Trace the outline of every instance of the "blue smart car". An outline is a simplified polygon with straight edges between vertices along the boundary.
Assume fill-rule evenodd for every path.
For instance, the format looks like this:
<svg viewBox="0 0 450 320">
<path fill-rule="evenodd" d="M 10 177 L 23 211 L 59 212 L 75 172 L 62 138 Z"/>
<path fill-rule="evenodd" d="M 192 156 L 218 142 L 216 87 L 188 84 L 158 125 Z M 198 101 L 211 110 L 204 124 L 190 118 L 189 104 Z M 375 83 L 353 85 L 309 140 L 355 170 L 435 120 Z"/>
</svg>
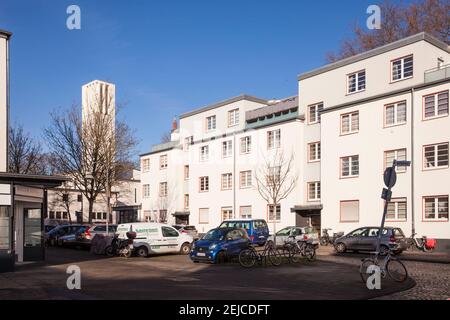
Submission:
<svg viewBox="0 0 450 320">
<path fill-rule="evenodd" d="M 264 245 L 267 240 L 269 236 L 269 229 L 267 224 L 265 220 L 261 219 L 237 219 L 231 220 L 232 219 L 223 221 L 219 228 L 229 227 L 236 228 L 240 228 L 245 229 L 252 244 Z"/>
<path fill-rule="evenodd" d="M 250 241 L 245 230 L 241 228 L 217 228 L 211 230 L 201 239 L 193 243 L 191 248 L 190 257 L 193 262 L 198 262 L 221 263 L 227 260 L 228 258 L 239 255 L 240 251 L 248 247 Z"/>
</svg>

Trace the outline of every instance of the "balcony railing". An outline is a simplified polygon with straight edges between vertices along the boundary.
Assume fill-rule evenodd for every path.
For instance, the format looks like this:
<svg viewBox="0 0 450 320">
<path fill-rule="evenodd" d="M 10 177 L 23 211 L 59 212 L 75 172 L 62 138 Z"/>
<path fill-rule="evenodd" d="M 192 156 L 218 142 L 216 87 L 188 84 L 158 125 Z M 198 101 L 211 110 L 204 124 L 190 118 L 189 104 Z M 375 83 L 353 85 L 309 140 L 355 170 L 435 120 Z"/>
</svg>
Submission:
<svg viewBox="0 0 450 320">
<path fill-rule="evenodd" d="M 424 76 L 424 82 L 427 83 L 444 79 L 450 77 L 450 64 L 448 64 L 425 71 Z"/>
</svg>

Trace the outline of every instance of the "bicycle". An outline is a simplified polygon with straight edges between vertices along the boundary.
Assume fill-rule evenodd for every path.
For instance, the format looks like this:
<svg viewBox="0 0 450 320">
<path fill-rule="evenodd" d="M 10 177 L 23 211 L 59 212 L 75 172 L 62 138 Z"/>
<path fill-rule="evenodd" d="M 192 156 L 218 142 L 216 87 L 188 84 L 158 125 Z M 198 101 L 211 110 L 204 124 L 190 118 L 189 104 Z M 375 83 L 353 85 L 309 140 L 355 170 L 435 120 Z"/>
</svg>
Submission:
<svg viewBox="0 0 450 320">
<path fill-rule="evenodd" d="M 407 243 L 407 249 L 415 249 L 420 250 L 424 252 L 429 252 L 429 253 L 433 252 L 434 249 L 436 244 L 436 240 L 425 237 L 427 236 L 422 236 L 422 238 L 418 239 L 416 237 L 417 233 L 413 233 L 410 237 L 405 239 Z"/>
<path fill-rule="evenodd" d="M 309 261 L 315 260 L 316 256 L 316 251 L 314 246 L 311 241 L 305 240 L 296 240 L 295 236 L 289 236 L 283 247 L 283 255 L 289 259 L 289 261 L 294 263 L 299 262 L 301 257 L 305 257 Z"/>
<path fill-rule="evenodd" d="M 239 253 L 239 262 L 242 267 L 249 268 L 253 267 L 257 263 L 261 265 L 264 261 L 265 264 L 268 258 L 271 264 L 278 267 L 281 263 L 281 257 L 277 251 L 272 243 L 267 242 L 262 253 L 257 251 L 254 246 L 250 245 Z"/>
<path fill-rule="evenodd" d="M 391 279 L 397 282 L 404 282 L 408 277 L 408 272 L 404 264 L 397 258 L 392 255 L 390 250 L 384 257 L 380 264 L 379 258 L 380 254 L 379 252 L 373 252 L 374 256 L 369 258 L 362 259 L 360 267 L 360 275 L 365 284 L 367 280 L 371 274 L 367 273 L 368 268 L 373 265 L 380 267 L 381 275 L 384 279 L 388 274 Z"/>
</svg>

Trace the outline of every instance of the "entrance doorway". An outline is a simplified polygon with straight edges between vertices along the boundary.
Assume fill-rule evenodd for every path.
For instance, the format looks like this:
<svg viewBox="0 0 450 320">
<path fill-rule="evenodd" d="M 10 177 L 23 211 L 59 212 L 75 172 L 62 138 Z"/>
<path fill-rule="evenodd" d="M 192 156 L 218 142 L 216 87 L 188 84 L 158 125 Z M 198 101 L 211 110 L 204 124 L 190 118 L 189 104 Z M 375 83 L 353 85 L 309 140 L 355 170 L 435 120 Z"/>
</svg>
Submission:
<svg viewBox="0 0 450 320">
<path fill-rule="evenodd" d="M 43 223 L 42 208 L 24 208 L 23 235 L 23 261 L 37 261 L 44 260 L 43 232 Z"/>
</svg>

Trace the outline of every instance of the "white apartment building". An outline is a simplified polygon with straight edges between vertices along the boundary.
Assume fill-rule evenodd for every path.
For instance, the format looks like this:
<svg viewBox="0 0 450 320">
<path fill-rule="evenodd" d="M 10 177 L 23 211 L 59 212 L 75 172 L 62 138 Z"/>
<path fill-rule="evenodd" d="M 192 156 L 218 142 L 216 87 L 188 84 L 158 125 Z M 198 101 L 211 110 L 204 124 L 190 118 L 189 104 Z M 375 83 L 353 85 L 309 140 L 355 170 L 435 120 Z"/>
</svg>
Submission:
<svg viewBox="0 0 450 320">
<path fill-rule="evenodd" d="M 309 72 L 299 76 L 299 112 L 307 114 L 304 128 L 305 144 L 321 141 L 321 156 L 320 167 L 312 170 L 320 170 L 321 194 L 321 226 L 347 232 L 359 227 L 380 225 L 384 203 L 380 197 L 383 186 L 383 172 L 387 166 L 391 166 L 393 159 L 410 160 L 413 164 L 408 168 L 398 168 L 398 183 L 393 189 L 393 198 L 388 208 L 387 225 L 398 226 L 409 236 L 413 229 L 421 236 L 425 235 L 439 239 L 438 245 L 448 248 L 449 242 L 442 239 L 450 239 L 450 228 L 448 203 L 450 191 L 449 146 L 450 136 L 449 101 L 450 77 L 450 53 L 448 45 L 426 34 L 421 33 Z M 318 104 L 322 110 L 319 122 L 316 113 Z M 314 179 L 309 177 L 304 183 Z"/>
<path fill-rule="evenodd" d="M 158 220 L 161 213 L 171 223 L 191 223 L 202 233 L 218 225 L 225 218 L 249 217 L 266 219 L 273 230 L 273 216 L 255 188 L 255 176 L 257 169 L 272 151 L 268 147 L 269 134 L 279 140 L 280 149 L 295 156 L 296 171 L 299 179 L 296 188 L 282 203 L 275 228 L 310 223 L 318 229 L 325 228 L 348 232 L 361 226 L 380 225 L 383 209 L 382 191 L 384 170 L 395 159 L 412 160 L 412 167 L 398 169 L 398 181 L 393 190 L 393 200 L 389 205 L 387 224 L 401 227 L 409 237 L 413 227 L 415 232 L 442 240 L 450 238 L 448 207 L 450 169 L 448 165 L 448 144 L 450 140 L 448 109 L 448 95 L 450 74 L 448 45 L 424 33 L 421 33 L 300 75 L 298 79 L 299 96 L 276 103 L 248 96 L 234 98 L 181 115 L 179 127 L 172 132 L 172 142 L 154 147 L 150 153 L 141 155 L 142 177 L 142 210 L 146 220 Z M 246 136 L 251 142 L 251 151 L 247 154 L 240 149 L 245 150 Z M 247 187 L 242 185 L 242 177 L 251 177 Z M 447 241 L 439 241 L 441 249 L 446 246 Z"/>
<path fill-rule="evenodd" d="M 189 223 L 197 226 L 198 231 L 203 233 L 219 225 L 226 218 L 261 218 L 267 220 L 271 229 L 279 229 L 285 226 L 296 224 L 296 214 L 290 211 L 294 204 L 299 203 L 301 196 L 297 187 L 286 199 L 282 200 L 279 208 L 269 207 L 267 203 L 260 195 L 256 187 L 255 175 L 260 171 L 266 160 L 271 159 L 277 152 L 290 159 L 291 154 L 301 156 L 301 140 L 293 138 L 300 136 L 297 96 L 280 101 L 268 101 L 246 95 L 242 95 L 180 115 L 180 126 L 172 132 L 172 142 L 154 147 L 152 152 L 141 155 L 142 187 L 142 212 L 147 220 L 161 220 L 161 216 L 171 223 Z M 294 161 L 293 174 L 300 175 L 300 162 Z"/>
</svg>

